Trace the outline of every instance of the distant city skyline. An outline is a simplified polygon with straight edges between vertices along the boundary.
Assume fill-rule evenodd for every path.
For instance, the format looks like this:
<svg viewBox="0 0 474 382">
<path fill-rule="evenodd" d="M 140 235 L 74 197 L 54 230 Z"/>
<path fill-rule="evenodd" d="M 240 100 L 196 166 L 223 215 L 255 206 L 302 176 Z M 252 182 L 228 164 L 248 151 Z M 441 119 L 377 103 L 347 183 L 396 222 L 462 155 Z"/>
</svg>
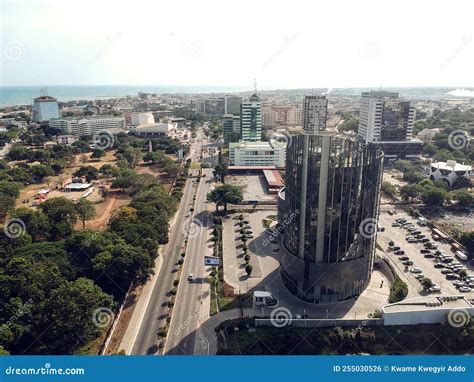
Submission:
<svg viewBox="0 0 474 382">
<path fill-rule="evenodd" d="M 111 85 L 203 86 L 222 86 L 253 87 L 253 79 L 257 78 L 258 88 L 365 87 L 388 87 L 435 86 L 474 87 L 474 77 L 470 74 L 474 59 L 474 48 L 471 18 L 474 6 L 469 0 L 458 1 L 451 6 L 428 2 L 376 2 L 372 0 L 310 3 L 298 0 L 290 6 L 267 1 L 253 2 L 244 0 L 236 7 L 229 9 L 216 0 L 207 0 L 199 3 L 183 0 L 167 3 L 138 0 L 132 4 L 119 1 L 82 1 L 75 6 L 55 0 L 12 1 L 0 0 L 2 29 L 1 38 L 2 63 L 0 73 L 0 86 Z M 245 54 L 235 54 L 243 44 Z"/>
</svg>

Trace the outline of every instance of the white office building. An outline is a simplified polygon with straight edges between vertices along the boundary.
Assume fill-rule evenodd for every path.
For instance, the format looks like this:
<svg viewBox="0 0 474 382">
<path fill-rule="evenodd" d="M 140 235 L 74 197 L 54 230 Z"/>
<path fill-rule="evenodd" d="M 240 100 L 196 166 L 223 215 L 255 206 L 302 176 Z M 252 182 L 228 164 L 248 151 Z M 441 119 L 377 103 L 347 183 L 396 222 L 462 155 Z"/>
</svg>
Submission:
<svg viewBox="0 0 474 382">
<path fill-rule="evenodd" d="M 446 181 L 451 188 L 458 178 L 463 177 L 470 180 L 472 173 L 472 166 L 468 165 L 460 164 L 453 160 L 448 160 L 447 162 L 443 162 L 431 163 L 429 175 L 431 180 L 442 180 Z"/>
<path fill-rule="evenodd" d="M 408 102 L 400 99 L 398 93 L 382 91 L 371 91 L 362 93 L 361 97 L 359 121 L 358 132 L 358 137 L 366 142 L 391 141 L 396 141 L 411 140 L 412 136 L 412 131 L 415 114 L 414 107 Z"/>
<path fill-rule="evenodd" d="M 101 118 L 78 119 L 69 118 L 55 119 L 51 119 L 49 122 L 49 126 L 60 130 L 62 134 L 66 135 L 83 136 L 92 135 L 97 131 L 113 129 L 123 129 L 125 124 L 124 118 L 120 117 L 99 117 Z"/>
<path fill-rule="evenodd" d="M 176 129 L 176 124 L 172 123 L 164 122 L 166 123 L 159 123 L 147 124 L 138 126 L 131 131 L 138 136 L 148 136 L 148 137 L 168 135 L 172 130 Z"/>
<path fill-rule="evenodd" d="M 242 141 L 234 143 L 229 143 L 229 160 L 231 166 L 266 166 L 285 167 L 286 155 L 286 147 L 285 143 L 272 140 L 267 142 L 261 141 Z"/>
<path fill-rule="evenodd" d="M 131 116 L 131 124 L 132 126 L 136 126 L 155 123 L 154 117 L 152 113 L 150 112 L 144 112 L 140 113 L 132 113 Z"/>
<path fill-rule="evenodd" d="M 245 141 L 261 141 L 262 117 L 262 106 L 259 98 L 257 94 L 253 94 L 248 101 L 242 103 L 241 108 L 241 124 L 240 128 L 241 132 L 241 139 Z"/>
<path fill-rule="evenodd" d="M 316 134 L 320 131 L 326 131 L 327 111 L 328 101 L 325 96 L 305 96 L 304 100 L 303 109 L 303 129 L 305 133 Z"/>
</svg>

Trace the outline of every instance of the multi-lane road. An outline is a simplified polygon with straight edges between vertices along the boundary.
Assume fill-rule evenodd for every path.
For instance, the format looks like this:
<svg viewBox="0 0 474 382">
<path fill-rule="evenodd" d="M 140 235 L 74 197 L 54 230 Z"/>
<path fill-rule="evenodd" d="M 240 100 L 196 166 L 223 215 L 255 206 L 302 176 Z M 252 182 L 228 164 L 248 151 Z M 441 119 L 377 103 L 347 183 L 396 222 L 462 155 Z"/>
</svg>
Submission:
<svg viewBox="0 0 474 382">
<path fill-rule="evenodd" d="M 194 334 L 198 320 L 203 290 L 204 266 L 204 255 L 207 244 L 207 227 L 210 225 L 206 202 L 206 194 L 210 190 L 212 179 L 212 169 L 204 169 L 202 173 L 207 176 L 202 178 L 200 182 L 191 177 L 187 179 L 178 211 L 174 223 L 171 228 L 169 241 L 164 249 L 162 265 L 143 318 L 140 322 L 136 337 L 133 342 L 131 354 L 136 355 L 147 355 L 159 354 L 159 341 L 158 332 L 166 323 L 167 313 L 169 309 L 167 304 L 170 299 L 170 291 L 174 288 L 173 283 L 176 278 L 177 265 L 188 230 L 189 234 L 185 260 L 182 271 L 169 331 L 165 346 L 164 352 L 170 354 L 192 354 L 194 347 Z M 200 130 L 191 149 L 191 156 L 192 162 L 199 162 L 202 146 L 208 141 Z M 188 273 L 194 273 L 195 279 L 189 284 L 187 280 Z M 198 170 L 189 170 L 197 175 Z"/>
</svg>

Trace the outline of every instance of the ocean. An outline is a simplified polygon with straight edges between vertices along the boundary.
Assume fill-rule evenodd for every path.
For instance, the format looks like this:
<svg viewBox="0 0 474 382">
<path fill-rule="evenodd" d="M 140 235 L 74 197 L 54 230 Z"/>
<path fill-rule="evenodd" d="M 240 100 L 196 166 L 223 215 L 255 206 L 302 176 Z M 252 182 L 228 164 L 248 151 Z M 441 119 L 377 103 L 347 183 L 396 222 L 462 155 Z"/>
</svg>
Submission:
<svg viewBox="0 0 474 382">
<path fill-rule="evenodd" d="M 211 93 L 234 92 L 246 91 L 248 88 L 227 87 L 181 86 L 161 86 L 156 86 L 50 86 L 46 87 L 38 86 L 0 86 L 0 106 L 7 106 L 32 104 L 34 98 L 39 96 L 42 88 L 46 89 L 47 94 L 56 98 L 61 102 L 65 102 L 75 100 L 88 100 L 121 97 L 128 95 L 136 96 L 139 92 L 152 93 Z"/>
<path fill-rule="evenodd" d="M 136 96 L 139 92 L 163 94 L 164 93 L 224 93 L 247 92 L 252 89 L 242 87 L 190 86 L 150 86 L 128 85 L 124 86 L 116 85 L 102 86 L 49 86 L 45 88 L 48 95 L 55 97 L 61 102 L 65 102 L 75 100 L 88 100 L 121 97 L 129 95 Z M 410 88 L 385 88 L 384 90 L 396 91 L 400 93 L 400 96 L 410 99 L 420 99 L 424 100 L 462 98 L 474 98 L 474 89 L 472 88 L 422 87 L 414 87 Z M 41 94 L 42 86 L 0 86 L 0 107 L 19 105 L 33 105 L 33 99 Z M 361 91 L 375 90 L 370 88 L 336 88 L 332 89 L 320 89 L 321 92 L 325 92 L 329 96 L 334 95 L 359 96 Z M 299 89 L 301 94 L 306 94 L 310 89 Z"/>
</svg>

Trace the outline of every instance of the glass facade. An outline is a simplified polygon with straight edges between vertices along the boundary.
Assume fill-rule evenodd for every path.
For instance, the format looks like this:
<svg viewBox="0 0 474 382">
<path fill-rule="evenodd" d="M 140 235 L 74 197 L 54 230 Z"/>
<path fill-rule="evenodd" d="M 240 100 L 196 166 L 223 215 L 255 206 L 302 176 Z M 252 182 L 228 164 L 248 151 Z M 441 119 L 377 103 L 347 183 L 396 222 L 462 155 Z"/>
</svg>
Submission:
<svg viewBox="0 0 474 382">
<path fill-rule="evenodd" d="M 58 104 L 56 99 L 52 97 L 45 96 L 41 96 L 34 100 L 33 109 L 33 120 L 36 122 L 41 122 L 48 121 L 51 119 L 56 119 L 60 117 Z"/>
<path fill-rule="evenodd" d="M 282 276 L 285 283 L 291 292 L 304 300 L 316 302 L 330 302 L 339 301 L 361 293 L 369 281 L 373 266 L 376 235 L 363 235 L 359 232 L 362 221 L 375 221 L 378 216 L 383 155 L 378 148 L 359 143 L 349 139 L 328 135 L 300 135 L 294 137 L 287 151 L 285 193 L 280 193 L 279 208 L 279 216 L 298 214 L 296 224 L 280 224 L 284 231 L 282 242 L 288 256 L 284 256 Z"/>
</svg>

